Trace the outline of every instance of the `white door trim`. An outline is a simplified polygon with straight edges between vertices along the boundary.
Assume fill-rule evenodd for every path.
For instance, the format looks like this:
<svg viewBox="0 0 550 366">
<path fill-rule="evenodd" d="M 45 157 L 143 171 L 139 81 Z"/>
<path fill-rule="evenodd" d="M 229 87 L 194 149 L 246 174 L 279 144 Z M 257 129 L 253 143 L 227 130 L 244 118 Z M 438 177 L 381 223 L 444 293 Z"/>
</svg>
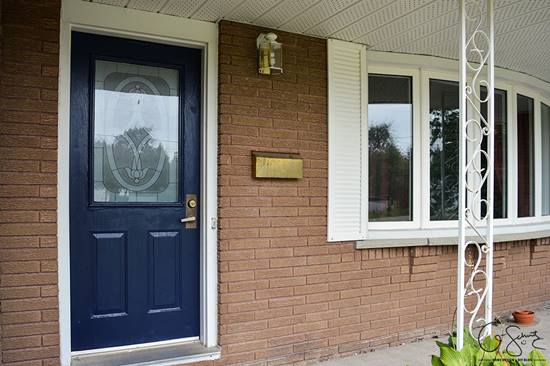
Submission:
<svg viewBox="0 0 550 366">
<path fill-rule="evenodd" d="M 67 366 L 71 365 L 70 265 L 70 222 L 69 205 L 70 87 L 71 33 L 74 30 L 203 49 L 202 139 L 201 154 L 201 195 L 203 203 L 201 207 L 201 265 L 200 288 L 201 303 L 200 341 L 207 347 L 216 346 L 218 341 L 217 302 L 217 96 L 218 58 L 218 29 L 217 24 L 118 7 L 76 0 L 62 0 L 60 32 L 58 132 L 58 264 L 60 353 L 61 365 Z"/>
</svg>

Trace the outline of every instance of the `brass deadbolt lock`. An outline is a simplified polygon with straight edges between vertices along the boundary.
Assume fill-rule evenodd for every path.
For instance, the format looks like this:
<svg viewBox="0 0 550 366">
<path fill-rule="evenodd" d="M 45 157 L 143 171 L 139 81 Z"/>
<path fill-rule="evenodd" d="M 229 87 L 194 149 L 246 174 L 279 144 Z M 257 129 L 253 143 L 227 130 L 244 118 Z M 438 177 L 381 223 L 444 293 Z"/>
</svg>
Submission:
<svg viewBox="0 0 550 366">
<path fill-rule="evenodd" d="M 187 203 L 188 207 L 191 208 L 196 208 L 197 204 L 196 200 L 194 199 L 189 199 Z"/>
</svg>

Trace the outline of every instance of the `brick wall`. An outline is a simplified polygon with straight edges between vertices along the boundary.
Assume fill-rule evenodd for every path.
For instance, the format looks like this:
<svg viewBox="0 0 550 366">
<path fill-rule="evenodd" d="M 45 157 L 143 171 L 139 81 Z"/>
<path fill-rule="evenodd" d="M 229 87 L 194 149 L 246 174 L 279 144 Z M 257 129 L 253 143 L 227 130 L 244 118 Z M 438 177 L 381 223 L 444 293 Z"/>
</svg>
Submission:
<svg viewBox="0 0 550 366">
<path fill-rule="evenodd" d="M 59 21 L 59 2 L 52 0 L 1 0 L 1 18 L 0 117 L 0 335 L 0 364 L 33 366 L 57 364 L 59 351 L 58 322 L 56 223 L 57 96 Z"/>
<path fill-rule="evenodd" d="M 222 359 L 215 364 L 226 365 L 240 364 L 261 365 L 306 364 L 313 360 L 340 356 L 389 344 L 395 344 L 450 328 L 455 305 L 456 250 L 455 246 L 356 250 L 352 243 L 326 243 L 327 168 L 326 41 L 277 31 L 284 48 L 284 75 L 258 76 L 256 69 L 255 38 L 263 29 L 224 21 L 220 25 L 219 125 L 220 269 L 220 343 L 222 347 Z M 550 247 L 548 239 L 500 244 L 496 246 L 494 300 L 496 312 L 550 300 Z M 304 179 L 296 181 L 256 180 L 251 177 L 251 151 L 276 151 L 298 153 L 304 158 Z"/>
</svg>

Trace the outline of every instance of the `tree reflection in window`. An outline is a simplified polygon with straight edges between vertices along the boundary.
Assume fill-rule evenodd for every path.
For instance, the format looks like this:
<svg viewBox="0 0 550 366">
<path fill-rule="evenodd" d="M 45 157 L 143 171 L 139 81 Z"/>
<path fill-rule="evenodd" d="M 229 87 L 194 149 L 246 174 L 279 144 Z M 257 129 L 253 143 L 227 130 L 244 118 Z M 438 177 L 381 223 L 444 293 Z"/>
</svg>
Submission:
<svg viewBox="0 0 550 366">
<path fill-rule="evenodd" d="M 410 77 L 402 76 L 370 74 L 369 79 L 369 107 L 368 111 L 369 127 L 369 221 L 408 221 L 412 219 L 412 81 Z"/>
</svg>

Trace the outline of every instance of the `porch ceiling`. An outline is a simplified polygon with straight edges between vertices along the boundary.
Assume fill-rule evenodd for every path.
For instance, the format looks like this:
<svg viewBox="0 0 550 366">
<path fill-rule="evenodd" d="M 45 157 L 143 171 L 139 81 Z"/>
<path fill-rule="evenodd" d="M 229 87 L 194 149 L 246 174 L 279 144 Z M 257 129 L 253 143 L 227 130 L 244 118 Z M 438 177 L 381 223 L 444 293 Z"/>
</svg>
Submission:
<svg viewBox="0 0 550 366">
<path fill-rule="evenodd" d="M 89 0 L 95 2 L 194 19 L 215 22 L 224 19 L 324 38 L 334 38 L 366 44 L 374 50 L 416 54 L 423 54 L 455 59 L 458 57 L 458 0 Z M 523 72 L 550 82 L 550 0 L 495 0 L 495 59 L 497 66 Z"/>
</svg>

